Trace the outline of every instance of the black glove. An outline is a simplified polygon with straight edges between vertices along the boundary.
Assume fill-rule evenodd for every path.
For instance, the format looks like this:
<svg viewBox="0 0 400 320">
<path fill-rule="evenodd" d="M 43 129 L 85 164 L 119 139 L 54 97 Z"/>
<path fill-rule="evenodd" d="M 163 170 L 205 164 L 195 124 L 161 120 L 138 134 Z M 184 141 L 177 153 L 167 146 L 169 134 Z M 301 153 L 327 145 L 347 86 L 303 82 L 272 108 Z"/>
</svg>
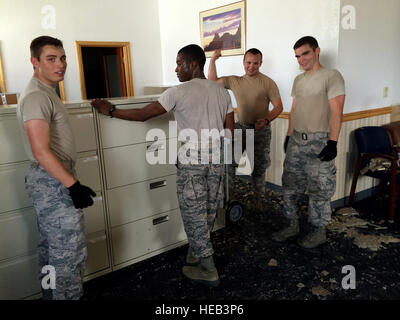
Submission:
<svg viewBox="0 0 400 320">
<path fill-rule="evenodd" d="M 322 161 L 330 161 L 334 159 L 337 155 L 337 141 L 329 140 L 328 139 L 327 144 L 323 149 L 318 156 L 321 160 Z"/>
<path fill-rule="evenodd" d="M 73 201 L 74 206 L 78 209 L 82 209 L 90 206 L 94 204 L 92 197 L 96 197 L 96 193 L 90 188 L 86 186 L 82 185 L 81 185 L 79 181 L 76 181 L 73 185 L 68 188 L 71 197 Z"/>
<path fill-rule="evenodd" d="M 284 144 L 284 152 L 286 153 L 289 140 L 290 136 L 286 136 Z"/>
</svg>

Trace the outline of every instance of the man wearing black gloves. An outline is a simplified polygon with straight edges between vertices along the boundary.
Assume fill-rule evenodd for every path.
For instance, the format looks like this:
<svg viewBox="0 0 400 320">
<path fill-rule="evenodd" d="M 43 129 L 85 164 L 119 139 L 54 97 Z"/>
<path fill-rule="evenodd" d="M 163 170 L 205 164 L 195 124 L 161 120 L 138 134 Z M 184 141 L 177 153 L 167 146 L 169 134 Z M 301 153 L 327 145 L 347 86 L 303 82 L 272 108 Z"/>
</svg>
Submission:
<svg viewBox="0 0 400 320">
<path fill-rule="evenodd" d="M 43 267 L 48 265 L 55 268 L 55 288 L 42 290 L 44 299 L 68 300 L 73 299 L 79 299 L 83 293 L 82 284 L 87 253 L 84 232 L 84 222 L 82 209 L 92 205 L 95 194 L 89 187 L 81 185 L 75 177 L 74 166 L 77 158 L 74 139 L 69 122 L 68 114 L 56 92 L 56 84 L 63 80 L 67 65 L 65 53 L 61 41 L 51 37 L 44 36 L 34 39 L 31 43 L 31 62 L 34 68 L 34 74 L 28 85 L 22 93 L 17 109 L 17 113 L 27 154 L 31 164 L 25 179 L 27 189 L 36 211 L 40 237 L 38 247 L 39 273 L 39 281 L 45 275 L 41 272 Z"/>
<path fill-rule="evenodd" d="M 298 238 L 297 243 L 304 248 L 314 248 L 326 241 L 326 225 L 330 222 L 331 216 L 330 198 L 335 194 L 336 180 L 336 168 L 333 160 L 337 154 L 337 141 L 339 137 L 345 97 L 345 89 L 343 77 L 337 70 L 325 69 L 319 62 L 320 49 L 315 38 L 307 36 L 298 40 L 294 46 L 295 55 L 300 65 L 305 72 L 295 78 L 292 90 L 293 103 L 289 119 L 289 126 L 284 145 L 286 155 L 282 179 L 283 187 L 284 213 L 289 221 L 289 226 L 273 234 L 272 239 L 279 242 L 299 234 L 298 200 L 306 191 L 309 197 L 308 218 L 310 229 L 308 233 Z"/>
</svg>

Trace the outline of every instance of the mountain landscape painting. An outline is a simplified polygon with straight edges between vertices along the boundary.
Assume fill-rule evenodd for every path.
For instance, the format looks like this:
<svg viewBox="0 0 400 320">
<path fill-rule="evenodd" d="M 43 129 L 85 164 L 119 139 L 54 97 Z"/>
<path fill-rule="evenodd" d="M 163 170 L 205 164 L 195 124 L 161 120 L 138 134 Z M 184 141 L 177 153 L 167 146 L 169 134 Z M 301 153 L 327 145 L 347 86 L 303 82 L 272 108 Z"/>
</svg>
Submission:
<svg viewBox="0 0 400 320">
<path fill-rule="evenodd" d="M 238 3 L 210 10 L 200 13 L 201 34 L 202 46 L 207 56 L 211 56 L 212 52 L 217 49 L 222 49 L 222 55 L 228 55 L 244 53 L 244 22 L 245 17 L 244 6 L 244 1 Z M 237 8 L 232 8 L 233 5 Z"/>
</svg>

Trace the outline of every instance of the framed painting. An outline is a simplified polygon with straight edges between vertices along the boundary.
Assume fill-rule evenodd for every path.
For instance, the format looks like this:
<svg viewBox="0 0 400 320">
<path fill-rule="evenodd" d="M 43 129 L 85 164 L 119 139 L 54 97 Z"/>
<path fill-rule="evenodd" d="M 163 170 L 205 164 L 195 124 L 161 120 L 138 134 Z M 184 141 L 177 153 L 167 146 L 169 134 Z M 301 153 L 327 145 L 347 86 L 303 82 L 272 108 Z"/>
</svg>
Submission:
<svg viewBox="0 0 400 320">
<path fill-rule="evenodd" d="M 244 54 L 246 49 L 246 8 L 245 1 L 242 1 L 200 12 L 200 29 L 201 45 L 205 52 L 207 57 L 211 57 L 213 52 L 217 49 L 221 49 L 221 53 L 223 56 Z"/>
</svg>

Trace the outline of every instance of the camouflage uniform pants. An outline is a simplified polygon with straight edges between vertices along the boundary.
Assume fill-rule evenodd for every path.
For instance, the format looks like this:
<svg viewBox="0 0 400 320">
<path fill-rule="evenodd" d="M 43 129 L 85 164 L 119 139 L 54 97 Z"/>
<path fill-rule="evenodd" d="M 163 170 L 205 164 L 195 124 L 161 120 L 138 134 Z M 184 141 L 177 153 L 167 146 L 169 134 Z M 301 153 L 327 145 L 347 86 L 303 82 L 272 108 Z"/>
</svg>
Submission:
<svg viewBox="0 0 400 320">
<path fill-rule="evenodd" d="M 317 133 L 304 135 L 295 131 L 290 138 L 284 163 L 284 170 L 282 178 L 284 207 L 284 213 L 289 219 L 298 218 L 298 202 L 302 195 L 307 192 L 309 200 L 308 213 L 308 222 L 315 226 L 325 226 L 330 222 L 331 216 L 331 210 L 330 199 L 334 194 L 336 186 L 336 169 L 334 161 L 321 161 L 317 156 L 326 145 L 329 135 L 328 133 Z"/>
<path fill-rule="evenodd" d="M 218 203 L 223 198 L 223 184 L 224 164 L 183 164 L 178 162 L 177 181 L 177 194 L 184 227 L 194 257 L 201 258 L 208 257 L 214 253 L 210 237 L 210 234 L 213 228 L 216 216 Z"/>
<path fill-rule="evenodd" d="M 47 173 L 42 167 L 37 164 L 33 163 L 30 167 L 25 179 L 27 189 L 36 211 L 39 234 L 38 254 L 39 264 L 39 279 L 41 282 L 44 274 L 40 273 L 44 265 L 54 266 L 56 273 L 56 286 L 52 293 L 52 298 L 56 300 L 72 300 L 79 299 L 83 293 L 82 285 L 84 272 L 85 262 L 87 254 L 84 231 L 84 222 L 83 211 L 75 208 L 67 188 L 54 178 Z M 43 293 L 48 297 L 48 292 Z"/>
<path fill-rule="evenodd" d="M 254 191 L 258 197 L 265 197 L 265 180 L 266 170 L 270 165 L 270 153 L 271 131 L 271 125 L 269 124 L 262 129 L 258 131 L 254 131 L 254 161 L 254 165 L 252 173 L 252 179 Z M 239 124 L 241 123 L 235 123 L 235 129 L 242 129 L 242 154 L 246 148 L 246 129 L 252 129 L 254 130 L 254 126 Z M 236 169 L 238 166 L 233 157 L 232 165 L 229 166 L 230 181 L 232 181 L 235 174 Z"/>
</svg>

